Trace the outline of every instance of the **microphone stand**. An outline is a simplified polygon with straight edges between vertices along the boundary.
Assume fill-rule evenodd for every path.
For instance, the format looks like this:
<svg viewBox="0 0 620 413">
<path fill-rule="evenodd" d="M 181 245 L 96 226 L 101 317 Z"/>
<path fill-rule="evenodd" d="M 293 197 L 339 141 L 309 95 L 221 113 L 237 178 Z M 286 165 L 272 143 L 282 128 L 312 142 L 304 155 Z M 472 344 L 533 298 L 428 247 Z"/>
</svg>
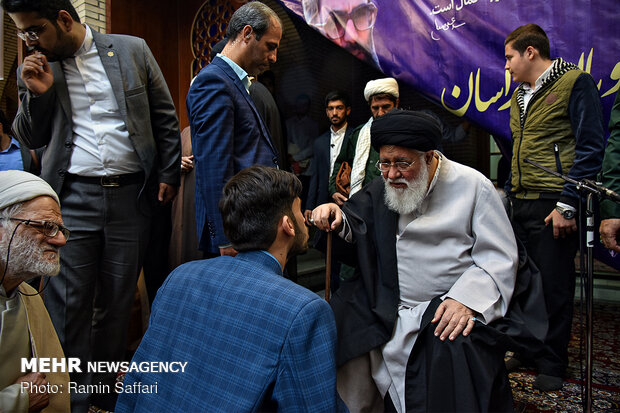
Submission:
<svg viewBox="0 0 620 413">
<path fill-rule="evenodd" d="M 586 209 L 586 253 L 587 257 L 586 304 L 586 378 L 584 411 L 588 413 L 592 413 L 592 367 L 593 363 L 592 356 L 593 332 L 593 268 L 594 228 L 593 195 L 608 199 L 620 204 L 620 195 L 613 191 L 591 180 L 585 179 L 581 181 L 576 180 L 561 174 L 526 158 L 525 157 L 524 161 L 566 181 L 575 184 L 578 190 L 587 194 Z"/>
</svg>

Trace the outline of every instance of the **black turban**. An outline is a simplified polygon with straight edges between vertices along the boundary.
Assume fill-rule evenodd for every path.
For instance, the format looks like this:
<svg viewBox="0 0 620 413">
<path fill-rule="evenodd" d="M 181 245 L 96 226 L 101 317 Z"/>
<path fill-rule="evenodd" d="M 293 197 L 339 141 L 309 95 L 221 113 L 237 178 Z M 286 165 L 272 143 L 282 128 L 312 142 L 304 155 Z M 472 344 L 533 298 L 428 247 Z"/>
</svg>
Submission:
<svg viewBox="0 0 620 413">
<path fill-rule="evenodd" d="M 389 112 L 383 116 L 374 119 L 371 128 L 371 143 L 374 149 L 379 152 L 381 146 L 388 145 L 400 146 L 413 149 L 424 152 L 431 150 L 438 149 L 442 137 L 441 128 L 438 120 L 432 115 L 418 111 L 400 110 L 396 109 Z"/>
</svg>

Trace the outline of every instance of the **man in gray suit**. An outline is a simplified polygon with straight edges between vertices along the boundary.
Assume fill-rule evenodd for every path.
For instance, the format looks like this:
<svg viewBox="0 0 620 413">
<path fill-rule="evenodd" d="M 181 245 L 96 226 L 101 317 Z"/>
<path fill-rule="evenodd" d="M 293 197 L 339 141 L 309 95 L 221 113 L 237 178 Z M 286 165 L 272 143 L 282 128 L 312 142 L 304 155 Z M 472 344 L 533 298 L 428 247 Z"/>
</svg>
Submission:
<svg viewBox="0 0 620 413">
<path fill-rule="evenodd" d="M 156 204 L 170 202 L 176 194 L 180 179 L 180 134 L 174 104 L 159 67 L 144 40 L 128 36 L 101 34 L 82 24 L 70 0 L 2 0 L 2 5 L 16 24 L 18 35 L 34 53 L 26 57 L 18 70 L 18 82 L 21 105 L 13 126 L 18 138 L 32 149 L 48 145 L 42 161 L 42 176 L 59 195 L 65 225 L 71 228 L 73 237 L 63 251 L 60 276 L 50 280 L 45 296 L 45 301 L 67 357 L 79 357 L 86 368 L 86 361 L 120 361 L 124 359 L 129 314 L 148 236 L 151 211 Z M 114 381 L 116 373 L 87 372 L 85 367 L 82 373 L 72 375 L 71 379 L 81 385 L 95 384 L 110 385 L 111 392 L 92 393 L 92 404 L 111 411 L 115 402 Z M 90 400 L 89 393 L 72 392 L 72 411 L 87 411 Z"/>
</svg>

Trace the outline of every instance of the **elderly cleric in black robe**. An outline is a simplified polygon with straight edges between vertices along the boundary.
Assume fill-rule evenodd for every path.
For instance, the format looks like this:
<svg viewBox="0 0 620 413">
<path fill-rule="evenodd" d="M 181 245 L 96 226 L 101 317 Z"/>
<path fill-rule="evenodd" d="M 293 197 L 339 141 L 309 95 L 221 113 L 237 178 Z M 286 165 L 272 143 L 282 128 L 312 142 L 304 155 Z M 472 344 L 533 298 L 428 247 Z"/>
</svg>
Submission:
<svg viewBox="0 0 620 413">
<path fill-rule="evenodd" d="M 441 139 L 441 130 L 436 120 L 425 113 L 397 110 L 375 120 L 371 132 L 372 146 L 381 153 L 378 165 L 383 174 L 349 200 L 341 210 L 334 204 L 324 204 L 313 211 L 312 217 L 317 228 L 336 230 L 335 252 L 339 259 L 358 264 L 356 277 L 343 283 L 332 299 L 331 304 L 336 316 L 339 342 L 338 355 L 340 366 L 367 359 L 365 371 L 370 373 L 379 393 L 389 407 L 401 412 L 435 410 L 512 411 L 512 398 L 503 359 L 504 349 L 496 345 L 502 337 L 486 325 L 505 315 L 513 292 L 517 265 L 517 247 L 510 223 L 493 184 L 477 171 L 449 160 L 436 149 Z M 338 388 L 349 407 L 355 409 L 365 404 L 359 398 L 373 397 L 367 388 L 348 399 L 346 383 Z M 351 374 L 357 378 L 364 374 L 362 368 Z"/>
</svg>

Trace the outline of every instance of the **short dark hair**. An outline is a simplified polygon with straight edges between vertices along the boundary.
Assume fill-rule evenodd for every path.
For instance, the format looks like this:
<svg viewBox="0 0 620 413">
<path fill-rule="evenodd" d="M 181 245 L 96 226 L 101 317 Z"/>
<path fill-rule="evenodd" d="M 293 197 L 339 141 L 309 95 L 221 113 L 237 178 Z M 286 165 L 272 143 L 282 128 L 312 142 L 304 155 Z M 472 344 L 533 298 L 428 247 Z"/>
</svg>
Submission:
<svg viewBox="0 0 620 413">
<path fill-rule="evenodd" d="M 527 24 L 517 28 L 506 37 L 504 44 L 505 46 L 512 42 L 511 47 L 522 55 L 529 46 L 531 46 L 539 51 L 540 56 L 544 59 L 550 59 L 550 47 L 549 40 L 544 30 L 539 26 L 535 24 Z"/>
<path fill-rule="evenodd" d="M 255 34 L 257 41 L 261 38 L 271 26 L 273 19 L 282 27 L 282 22 L 276 13 L 266 5 L 257 1 L 253 1 L 240 7 L 232 16 L 227 27 L 226 36 L 229 42 L 234 41 L 246 25 L 251 26 Z"/>
<path fill-rule="evenodd" d="M 293 201 L 301 195 L 302 185 L 298 178 L 292 173 L 266 166 L 252 166 L 241 171 L 231 178 L 224 187 L 222 197 L 219 202 L 219 209 L 222 216 L 224 230 L 225 234 L 237 251 L 266 250 L 272 245 L 276 238 L 278 223 L 283 216 L 289 216 L 295 222 L 293 211 Z"/>
<path fill-rule="evenodd" d="M 218 53 L 221 53 L 225 46 L 228 40 L 225 38 L 215 43 L 217 44 L 213 45 L 209 54 L 210 61 L 212 61 Z"/>
<path fill-rule="evenodd" d="M 342 101 L 346 108 L 350 107 L 350 100 L 348 95 L 344 92 L 337 90 L 333 90 L 335 91 L 331 91 L 326 95 L 325 100 L 325 107 L 327 107 L 330 102 L 338 100 Z"/>
<path fill-rule="evenodd" d="M 391 101 L 396 105 L 397 103 L 398 98 L 395 96 L 389 93 L 380 93 L 370 96 L 370 97 L 368 101 L 369 106 L 371 105 L 374 99 L 387 99 Z"/>
<path fill-rule="evenodd" d="M 7 13 L 34 12 L 38 14 L 39 17 L 47 19 L 54 23 L 57 19 L 59 11 L 64 10 L 70 14 L 74 21 L 80 23 L 80 19 L 78 14 L 72 4 L 70 0 L 2 0 L 1 5 Z"/>
<path fill-rule="evenodd" d="M 11 134 L 11 125 L 7 118 L 2 110 L 0 110 L 0 125 L 1 125 L 3 129 L 3 133 L 7 134 Z"/>
</svg>

